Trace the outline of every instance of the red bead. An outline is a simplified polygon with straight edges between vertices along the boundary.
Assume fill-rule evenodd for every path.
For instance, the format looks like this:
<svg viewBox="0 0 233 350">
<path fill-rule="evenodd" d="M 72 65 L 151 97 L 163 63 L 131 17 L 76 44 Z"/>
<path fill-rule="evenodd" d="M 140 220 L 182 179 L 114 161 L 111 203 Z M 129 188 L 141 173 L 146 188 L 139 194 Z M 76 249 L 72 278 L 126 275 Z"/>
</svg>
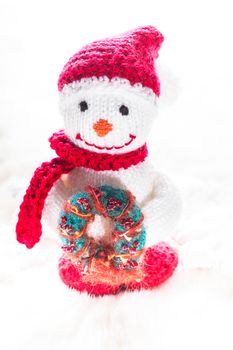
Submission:
<svg viewBox="0 0 233 350">
<path fill-rule="evenodd" d="M 72 252 L 76 247 L 75 242 L 69 242 L 69 246 L 62 246 L 62 249 L 68 252 Z"/>
<path fill-rule="evenodd" d="M 118 200 L 114 198 L 110 198 L 107 205 L 107 210 L 110 212 L 114 211 L 115 209 L 119 209 L 123 206 L 122 205 L 121 201 Z"/>
<path fill-rule="evenodd" d="M 85 210 L 89 211 L 91 210 L 91 206 L 89 200 L 86 198 L 78 198 L 77 201 L 77 203 L 82 205 L 83 206 Z"/>
<path fill-rule="evenodd" d="M 121 224 L 126 230 L 132 227 L 134 223 L 133 219 L 131 218 L 125 218 L 127 219 L 122 219 L 120 222 Z"/>
<path fill-rule="evenodd" d="M 128 245 L 124 244 L 122 246 L 122 250 L 125 251 L 129 249 Z"/>
</svg>

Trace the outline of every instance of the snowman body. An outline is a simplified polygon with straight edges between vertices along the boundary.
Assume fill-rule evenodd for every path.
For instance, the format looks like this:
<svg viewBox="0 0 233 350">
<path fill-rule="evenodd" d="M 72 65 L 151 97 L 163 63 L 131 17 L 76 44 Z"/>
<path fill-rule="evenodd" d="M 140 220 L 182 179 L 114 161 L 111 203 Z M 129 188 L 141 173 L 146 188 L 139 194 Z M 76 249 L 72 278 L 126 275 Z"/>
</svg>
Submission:
<svg viewBox="0 0 233 350">
<path fill-rule="evenodd" d="M 87 79 L 67 85 L 63 89 L 60 95 L 60 109 L 64 119 L 65 132 L 73 144 L 92 152 L 104 154 L 123 154 L 135 150 L 145 144 L 148 134 L 157 115 L 157 99 L 151 91 L 139 85 L 132 87 L 127 80 L 120 79 L 110 80 L 104 77 L 100 79 Z M 145 158 L 143 162 L 130 166 L 126 169 L 96 171 L 92 169 L 81 167 L 73 169 L 70 173 L 58 180 L 50 192 L 45 205 L 44 216 L 46 222 L 56 227 L 59 215 L 66 200 L 72 195 L 80 191 L 84 191 L 87 186 L 97 187 L 103 185 L 108 185 L 130 191 L 134 196 L 144 215 L 144 222 L 147 232 L 147 238 L 146 245 L 150 245 L 172 234 L 180 212 L 180 199 L 174 186 L 167 178 L 155 170 L 149 160 Z M 110 229 L 103 218 L 98 218 L 89 229 L 89 233 L 97 238 L 104 235 L 110 240 Z"/>
<path fill-rule="evenodd" d="M 72 57 L 64 67 L 59 77 L 58 84 L 60 103 L 60 110 L 64 120 L 64 130 L 52 135 L 49 142 L 59 157 L 43 163 L 35 171 L 20 207 L 16 229 L 18 241 L 31 248 L 39 241 L 42 232 L 41 221 L 42 213 L 45 221 L 57 229 L 61 238 L 63 254 L 59 261 L 59 273 L 64 283 L 70 287 L 95 296 L 120 293 L 125 290 L 129 291 L 153 288 L 162 283 L 172 275 L 178 263 L 178 253 L 164 241 L 167 235 L 173 236 L 180 209 L 180 199 L 174 186 L 166 177 L 155 170 L 148 159 L 146 141 L 158 112 L 158 99 L 160 92 L 160 84 L 154 64 L 163 40 L 162 34 L 152 26 L 144 26 L 114 37 L 96 41 L 85 46 Z"/>
</svg>

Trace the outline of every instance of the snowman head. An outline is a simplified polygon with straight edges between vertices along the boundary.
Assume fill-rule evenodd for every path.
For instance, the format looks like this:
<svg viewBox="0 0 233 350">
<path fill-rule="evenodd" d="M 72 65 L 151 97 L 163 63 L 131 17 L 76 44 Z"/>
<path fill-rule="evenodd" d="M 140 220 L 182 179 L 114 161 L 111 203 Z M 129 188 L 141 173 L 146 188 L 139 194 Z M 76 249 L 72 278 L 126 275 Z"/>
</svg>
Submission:
<svg viewBox="0 0 233 350">
<path fill-rule="evenodd" d="M 95 42 L 86 46 L 69 60 L 65 66 L 59 78 L 58 86 L 60 91 L 60 109 L 64 119 L 65 133 L 76 146 L 95 152 L 116 154 L 129 152 L 138 148 L 145 144 L 149 131 L 157 113 L 157 101 L 160 90 L 159 81 L 154 68 L 154 61 L 163 40 L 162 36 L 153 26 L 147 26 L 124 34 L 118 37 Z"/>
</svg>

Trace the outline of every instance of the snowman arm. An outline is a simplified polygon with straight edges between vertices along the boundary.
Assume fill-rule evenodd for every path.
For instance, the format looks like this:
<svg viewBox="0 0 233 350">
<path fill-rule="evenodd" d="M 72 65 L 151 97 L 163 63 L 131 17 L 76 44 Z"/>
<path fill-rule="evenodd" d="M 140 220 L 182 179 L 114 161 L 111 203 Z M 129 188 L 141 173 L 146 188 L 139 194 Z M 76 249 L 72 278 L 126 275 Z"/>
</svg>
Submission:
<svg viewBox="0 0 233 350">
<path fill-rule="evenodd" d="M 154 232 L 151 234 L 153 241 L 155 236 L 158 240 L 163 239 L 168 235 L 172 236 L 174 234 L 174 230 L 179 218 L 181 211 L 181 199 L 177 190 L 173 183 L 164 175 L 155 171 L 153 175 L 154 176 L 153 187 L 150 197 L 142 206 L 142 210 L 144 215 L 145 220 L 144 222 L 147 232 L 152 231 Z"/>
<path fill-rule="evenodd" d="M 63 208 L 65 201 L 74 193 L 74 189 L 72 187 L 69 182 L 69 176 L 65 175 L 62 175 L 54 185 L 49 194 L 46 200 L 45 205 L 43 211 L 43 219 L 44 221 L 51 229 L 56 230 L 58 225 L 59 214 Z"/>
</svg>

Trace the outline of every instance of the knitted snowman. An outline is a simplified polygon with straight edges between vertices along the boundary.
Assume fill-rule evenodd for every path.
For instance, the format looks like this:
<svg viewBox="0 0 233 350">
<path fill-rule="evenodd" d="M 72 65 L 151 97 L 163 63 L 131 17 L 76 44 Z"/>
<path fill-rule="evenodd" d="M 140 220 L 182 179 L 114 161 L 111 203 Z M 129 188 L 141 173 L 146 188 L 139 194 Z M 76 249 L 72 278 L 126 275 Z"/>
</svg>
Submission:
<svg viewBox="0 0 233 350">
<path fill-rule="evenodd" d="M 42 210 L 44 219 L 58 229 L 62 242 L 63 254 L 59 262 L 59 270 L 61 278 L 69 287 L 95 295 L 115 294 L 125 290 L 129 291 L 153 288 L 171 276 L 178 262 L 177 253 L 166 243 L 156 243 L 174 230 L 180 209 L 180 201 L 174 186 L 161 174 L 156 172 L 147 158 L 148 153 L 146 143 L 147 137 L 157 113 L 157 103 L 160 92 L 160 86 L 154 63 L 163 40 L 161 33 L 152 26 L 145 26 L 115 37 L 97 41 L 85 46 L 70 59 L 61 72 L 58 83 L 61 112 L 64 118 L 64 129 L 52 135 L 50 142 L 58 157 L 44 163 L 36 170 L 21 204 L 16 230 L 18 241 L 31 248 L 39 241 L 41 234 L 41 224 Z"/>
</svg>

